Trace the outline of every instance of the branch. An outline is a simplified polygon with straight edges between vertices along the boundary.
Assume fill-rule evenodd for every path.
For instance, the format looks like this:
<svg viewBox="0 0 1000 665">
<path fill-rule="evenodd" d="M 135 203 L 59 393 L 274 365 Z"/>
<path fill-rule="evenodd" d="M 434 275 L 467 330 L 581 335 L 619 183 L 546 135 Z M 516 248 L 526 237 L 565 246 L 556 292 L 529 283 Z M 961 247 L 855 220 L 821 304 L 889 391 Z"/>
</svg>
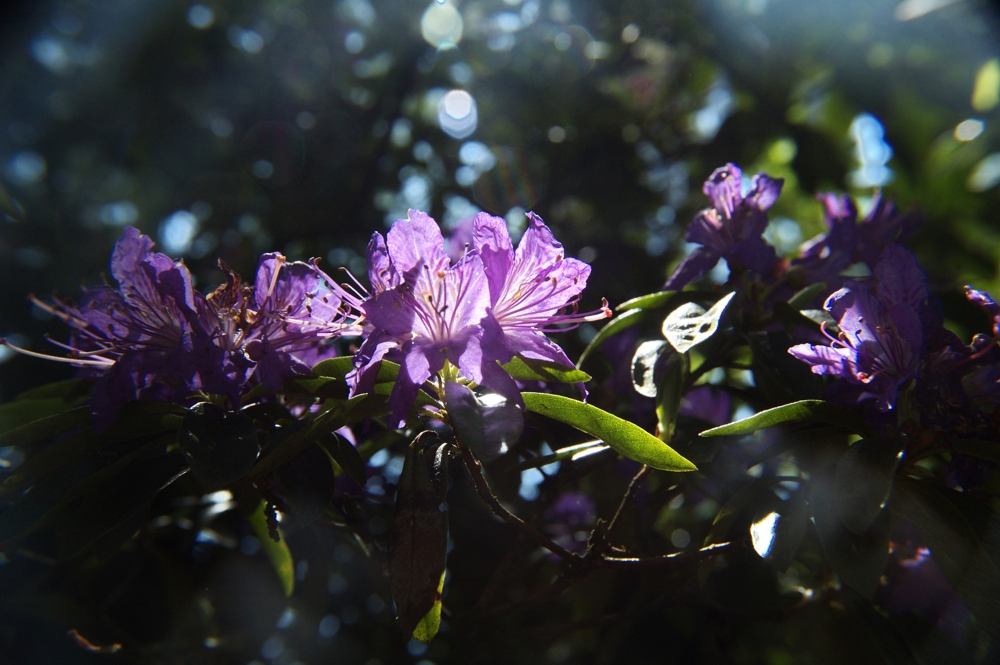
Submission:
<svg viewBox="0 0 1000 665">
<path fill-rule="evenodd" d="M 587 560 L 597 567 L 622 568 L 647 567 L 669 565 L 676 565 L 693 561 L 699 561 L 714 557 L 727 551 L 745 548 L 747 543 L 741 540 L 709 545 L 696 550 L 683 551 L 654 557 L 620 557 L 602 556 Z"/>
<path fill-rule="evenodd" d="M 574 563 L 582 563 L 581 557 L 563 548 L 515 515 L 508 511 L 492 492 L 482 471 L 482 466 L 468 447 L 464 445 L 456 435 L 455 440 L 465 465 L 471 476 L 480 497 L 492 510 L 495 514 L 506 522 L 515 526 L 543 547 L 564 560 Z"/>
</svg>

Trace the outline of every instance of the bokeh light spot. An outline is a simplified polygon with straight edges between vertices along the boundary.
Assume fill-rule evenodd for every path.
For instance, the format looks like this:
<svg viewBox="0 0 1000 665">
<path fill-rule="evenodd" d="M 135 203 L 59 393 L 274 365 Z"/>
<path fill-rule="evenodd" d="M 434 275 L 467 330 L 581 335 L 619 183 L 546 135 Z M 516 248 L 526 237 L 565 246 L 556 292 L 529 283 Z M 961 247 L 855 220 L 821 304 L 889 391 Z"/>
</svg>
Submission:
<svg viewBox="0 0 1000 665">
<path fill-rule="evenodd" d="M 438 121 L 443 131 L 454 138 L 465 138 L 474 132 L 478 124 L 478 117 L 476 103 L 472 95 L 463 90 L 452 90 L 443 96 L 438 106 Z"/>
<path fill-rule="evenodd" d="M 954 130 L 954 136 L 959 141 L 966 142 L 971 141 L 981 135 L 984 130 L 985 126 L 983 121 L 976 119 L 968 119 L 959 123 Z"/>
<path fill-rule="evenodd" d="M 461 41 L 463 30 L 463 20 L 460 13 L 453 5 L 446 3 L 439 4 L 435 2 L 426 9 L 421 19 L 421 32 L 424 39 L 433 46 L 439 48 L 457 45 Z"/>
</svg>

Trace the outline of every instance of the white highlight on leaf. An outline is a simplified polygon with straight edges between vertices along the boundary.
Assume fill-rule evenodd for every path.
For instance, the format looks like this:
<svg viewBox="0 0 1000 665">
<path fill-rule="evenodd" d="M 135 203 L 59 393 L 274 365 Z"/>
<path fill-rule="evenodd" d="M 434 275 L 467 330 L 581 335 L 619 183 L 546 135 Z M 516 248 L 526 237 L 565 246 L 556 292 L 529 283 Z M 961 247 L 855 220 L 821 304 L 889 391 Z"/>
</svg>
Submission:
<svg viewBox="0 0 1000 665">
<path fill-rule="evenodd" d="M 776 528 L 779 517 L 778 513 L 773 511 L 751 525 L 750 530 L 753 546 L 755 550 L 762 558 L 767 556 L 771 549 L 775 538 Z"/>
<path fill-rule="evenodd" d="M 713 305 L 707 312 L 700 306 L 695 303 L 686 303 L 669 314 L 663 322 L 662 331 L 669 343 L 680 353 L 684 353 L 713 335 L 718 328 L 720 319 L 727 306 L 736 293 L 732 292 Z"/>
</svg>

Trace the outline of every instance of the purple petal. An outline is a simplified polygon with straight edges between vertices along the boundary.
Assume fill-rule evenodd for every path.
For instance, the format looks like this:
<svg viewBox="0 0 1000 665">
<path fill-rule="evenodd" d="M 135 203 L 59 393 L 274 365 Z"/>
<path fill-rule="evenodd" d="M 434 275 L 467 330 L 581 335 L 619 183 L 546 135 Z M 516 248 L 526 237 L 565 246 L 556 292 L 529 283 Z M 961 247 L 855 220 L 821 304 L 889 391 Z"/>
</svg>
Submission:
<svg viewBox="0 0 1000 665">
<path fill-rule="evenodd" d="M 779 197 L 785 180 L 772 178 L 764 173 L 760 173 L 753 177 L 751 189 L 745 200 L 751 205 L 761 211 L 765 211 L 771 208 Z"/>
<path fill-rule="evenodd" d="M 569 367 L 575 366 L 560 346 L 541 333 L 533 331 L 521 330 L 508 330 L 505 335 L 507 344 L 514 350 L 517 355 L 528 358 L 554 362 Z"/>
<path fill-rule="evenodd" d="M 473 221 L 473 246 L 481 257 L 489 285 L 491 303 L 496 304 L 502 293 L 509 274 L 514 263 L 514 251 L 505 220 L 501 218 L 491 216 L 486 213 L 478 213 Z"/>
<path fill-rule="evenodd" d="M 905 304 L 917 311 L 928 295 L 926 275 L 919 265 L 915 256 L 908 250 L 896 243 L 890 243 L 882 252 L 874 271 L 877 286 L 876 291 L 879 298 L 888 305 Z"/>
<path fill-rule="evenodd" d="M 435 273 L 446 270 L 450 263 L 444 247 L 444 239 L 436 222 L 424 212 L 409 210 L 407 219 L 396 220 L 387 235 L 387 244 L 388 254 L 397 273 L 416 290 L 415 283 L 426 278 L 427 271 Z"/>
<path fill-rule="evenodd" d="M 823 375 L 830 375 L 856 381 L 857 366 L 854 360 L 847 356 L 848 351 L 828 346 L 818 346 L 810 344 L 800 344 L 789 348 L 788 352 L 794 357 L 811 365 L 811 371 L 816 374 Z"/>
<path fill-rule="evenodd" d="M 775 249 L 759 236 L 753 236 L 733 244 L 725 254 L 726 260 L 733 265 L 745 267 L 763 275 L 769 274 L 777 259 Z"/>
<path fill-rule="evenodd" d="M 731 218 L 735 209 L 742 200 L 742 172 L 735 164 L 730 163 L 717 169 L 712 173 L 703 185 L 703 191 L 710 200 L 713 207 L 727 218 Z"/>
<path fill-rule="evenodd" d="M 713 251 L 701 247 L 696 249 L 684 259 L 664 285 L 663 290 L 680 290 L 688 284 L 700 278 L 717 264 L 721 256 Z"/>
<path fill-rule="evenodd" d="M 380 233 L 374 232 L 367 247 L 367 261 L 369 281 L 373 290 L 373 294 L 377 294 L 397 286 L 401 283 L 401 279 L 391 263 L 385 241 Z"/>
</svg>

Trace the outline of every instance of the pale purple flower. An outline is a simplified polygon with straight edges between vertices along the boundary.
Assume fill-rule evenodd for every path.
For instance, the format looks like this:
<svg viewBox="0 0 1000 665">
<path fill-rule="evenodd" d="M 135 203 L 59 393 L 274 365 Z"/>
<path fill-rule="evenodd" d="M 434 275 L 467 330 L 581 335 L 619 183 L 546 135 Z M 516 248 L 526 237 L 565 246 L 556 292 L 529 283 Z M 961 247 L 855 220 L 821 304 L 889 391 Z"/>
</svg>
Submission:
<svg viewBox="0 0 1000 665">
<path fill-rule="evenodd" d="M 792 261 L 792 266 L 801 269 L 813 282 L 825 282 L 829 285 L 837 283 L 839 273 L 854 263 L 863 262 L 873 269 L 887 244 L 904 240 L 920 222 L 920 217 L 912 212 L 901 213 L 892 202 L 885 199 L 880 191 L 875 191 L 870 212 L 859 223 L 857 206 L 849 196 L 822 192 L 816 197 L 824 205 L 824 220 L 830 230 L 826 233 L 819 235 L 803 244 L 799 257 Z"/>
<path fill-rule="evenodd" d="M 469 253 L 451 266 L 438 224 L 425 213 L 410 210 L 407 219 L 396 221 L 383 243 L 380 234 L 374 234 L 368 250 L 369 274 L 374 294 L 360 305 L 371 331 L 355 358 L 356 372 L 350 377 L 354 393 L 368 392 L 377 373 L 380 360 L 390 351 L 400 356 L 401 368 L 389 399 L 389 419 L 394 427 L 402 426 L 420 385 L 443 368 L 446 361 L 457 367 L 465 377 L 479 384 L 489 385 L 492 377 L 484 378 L 484 360 L 481 347 L 482 329 L 480 325 L 489 303 L 489 294 L 482 262 L 477 254 Z"/>
<path fill-rule="evenodd" d="M 34 301 L 74 329 L 70 345 L 61 345 L 72 353 L 64 359 L 17 349 L 28 354 L 67 362 L 99 377 L 92 396 L 92 408 L 100 426 L 110 426 L 125 401 L 139 399 L 183 401 L 197 391 L 225 395 L 235 405 L 250 384 L 260 382 L 277 391 L 287 375 L 308 373 L 311 361 L 333 350 L 324 341 L 356 327 L 349 315 L 350 309 L 313 264 L 288 263 L 277 253 L 263 256 L 254 289 L 242 283 L 239 276 L 223 265 L 228 281 L 207 297 L 193 289 L 191 275 L 183 263 L 151 250 L 154 242 L 130 226 L 124 230 L 112 253 L 111 270 L 119 288 L 104 285 L 86 289 L 78 306 L 58 301 L 50 304 Z"/>
<path fill-rule="evenodd" d="M 790 355 L 810 364 L 814 373 L 834 376 L 845 380 L 849 385 L 840 387 L 856 401 L 875 399 L 879 410 L 885 412 L 893 409 L 900 387 L 918 376 L 924 335 L 919 311 L 927 295 L 926 277 L 911 253 L 900 245 L 891 244 L 885 248 L 875 268 L 875 287 L 874 294 L 866 284 L 850 281 L 826 300 L 825 309 L 837 320 L 840 333 L 838 338 L 830 337 L 831 346 L 803 344 L 789 348 Z"/>
<path fill-rule="evenodd" d="M 731 268 L 748 270 L 767 275 L 777 260 L 775 250 L 761 237 L 768 224 L 767 212 L 780 195 L 783 180 L 772 178 L 763 173 L 755 175 L 745 197 L 742 193 L 742 173 L 736 165 L 729 164 L 715 170 L 704 184 L 703 191 L 710 200 L 712 207 L 699 212 L 688 229 L 686 241 L 702 245 L 685 258 L 664 285 L 664 290 L 679 290 L 712 269 L 720 258 L 725 258 Z"/>
<path fill-rule="evenodd" d="M 576 307 L 591 271 L 590 265 L 576 259 L 565 257 L 565 250 L 542 220 L 535 213 L 528 213 L 528 225 L 515 251 L 504 220 L 481 212 L 474 220 L 473 247 L 481 257 L 489 287 L 489 308 L 482 324 L 484 329 L 483 347 L 489 358 L 506 364 L 515 356 L 553 362 L 568 366 L 574 365 L 561 348 L 547 337 L 547 333 L 570 329 L 587 322 L 599 321 L 612 315 L 605 302 L 600 310 L 579 314 Z"/>
<path fill-rule="evenodd" d="M 985 310 L 992 319 L 992 329 L 995 337 L 1000 337 L 1000 306 L 988 292 L 974 289 L 970 286 L 965 286 L 967 300 Z"/>
</svg>

